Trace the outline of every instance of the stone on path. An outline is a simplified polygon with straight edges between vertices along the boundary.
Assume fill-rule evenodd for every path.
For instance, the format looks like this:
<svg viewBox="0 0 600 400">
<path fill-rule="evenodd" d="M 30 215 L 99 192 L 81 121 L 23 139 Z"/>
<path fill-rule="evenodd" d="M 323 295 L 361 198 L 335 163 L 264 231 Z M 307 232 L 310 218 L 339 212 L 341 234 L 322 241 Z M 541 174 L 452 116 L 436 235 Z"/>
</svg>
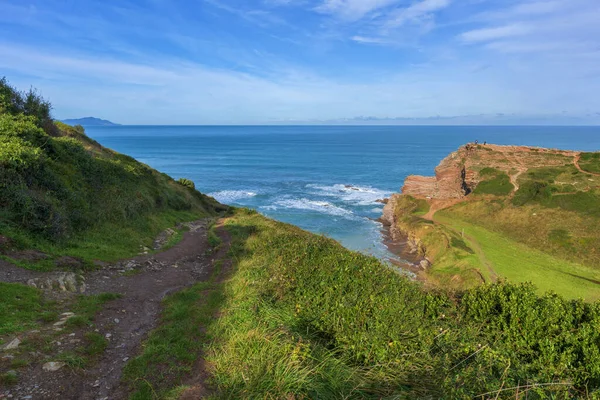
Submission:
<svg viewBox="0 0 600 400">
<path fill-rule="evenodd" d="M 18 348 L 18 347 L 21 343 L 20 339 L 18 338 L 16 338 L 14 339 L 4 347 L 4 350 L 12 350 Z"/>
<path fill-rule="evenodd" d="M 43 365 L 43 370 L 49 372 L 57 371 L 66 365 L 64 362 L 48 362 Z"/>
</svg>

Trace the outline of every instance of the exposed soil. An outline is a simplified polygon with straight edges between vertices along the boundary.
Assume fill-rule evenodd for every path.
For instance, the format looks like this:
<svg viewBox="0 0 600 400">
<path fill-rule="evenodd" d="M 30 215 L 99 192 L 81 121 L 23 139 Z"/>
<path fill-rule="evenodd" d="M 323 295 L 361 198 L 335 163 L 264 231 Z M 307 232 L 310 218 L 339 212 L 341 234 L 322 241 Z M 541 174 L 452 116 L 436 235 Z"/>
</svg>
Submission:
<svg viewBox="0 0 600 400">
<path fill-rule="evenodd" d="M 198 282 L 207 280 L 212 274 L 216 260 L 223 259 L 221 277 L 230 269 L 231 261 L 226 259 L 230 241 L 227 232 L 221 228 L 217 231 L 223 242 L 217 253 L 213 252 L 207 241 L 208 219 L 189 224 L 190 231 L 185 233 L 181 242 L 165 251 L 154 255 L 144 255 L 125 260 L 85 274 L 86 294 L 119 293 L 122 297 L 107 303 L 94 320 L 96 330 L 109 340 L 107 348 L 93 365 L 84 370 L 73 370 L 66 366 L 54 372 L 43 371 L 42 364 L 50 360 L 41 353 L 38 358 L 41 362 L 34 362 L 20 371 L 18 384 L 8 388 L 0 388 L 0 398 L 29 399 L 127 399 L 127 389 L 121 382 L 122 369 L 128 360 L 139 354 L 141 343 L 157 324 L 161 309 L 161 301 L 165 296 Z M 54 273 L 38 273 L 19 268 L 0 260 L 0 281 L 25 283 L 31 279 L 52 275 Z M 206 392 L 204 382 L 206 375 L 203 361 L 199 359 L 195 374 L 189 382 L 193 387 L 189 393 L 200 399 Z M 56 332 L 54 339 L 62 351 L 74 347 L 82 338 L 83 331 L 61 335 L 61 328 L 45 328 Z M 39 334 L 35 332 L 26 333 L 20 337 Z M 64 297 L 70 294 L 62 293 Z"/>
</svg>

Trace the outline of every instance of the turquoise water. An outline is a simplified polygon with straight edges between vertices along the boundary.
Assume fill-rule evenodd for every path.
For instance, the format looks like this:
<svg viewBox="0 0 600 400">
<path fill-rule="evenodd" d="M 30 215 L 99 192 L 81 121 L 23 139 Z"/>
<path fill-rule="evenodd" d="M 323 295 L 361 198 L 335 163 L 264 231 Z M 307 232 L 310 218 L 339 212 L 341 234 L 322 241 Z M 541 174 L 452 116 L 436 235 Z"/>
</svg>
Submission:
<svg viewBox="0 0 600 400">
<path fill-rule="evenodd" d="M 389 255 L 382 241 L 381 225 L 374 220 L 380 217 L 383 206 L 377 200 L 399 191 L 406 176 L 413 174 L 431 175 L 436 165 L 447 155 L 465 143 L 476 140 L 499 144 L 511 144 L 594 151 L 600 150 L 600 127 L 494 127 L 316 126 L 121 126 L 117 127 L 88 127 L 86 133 L 106 146 L 128 155 L 176 178 L 185 177 L 193 180 L 197 188 L 224 203 L 253 208 L 265 215 L 334 238 L 347 247 L 385 258 Z"/>
</svg>

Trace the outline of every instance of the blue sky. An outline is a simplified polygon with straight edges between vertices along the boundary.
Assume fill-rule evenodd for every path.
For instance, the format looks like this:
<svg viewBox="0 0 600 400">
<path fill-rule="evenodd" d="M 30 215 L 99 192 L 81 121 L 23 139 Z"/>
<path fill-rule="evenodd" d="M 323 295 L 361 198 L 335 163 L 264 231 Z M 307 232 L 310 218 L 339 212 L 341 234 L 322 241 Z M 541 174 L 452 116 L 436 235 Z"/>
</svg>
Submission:
<svg viewBox="0 0 600 400">
<path fill-rule="evenodd" d="M 0 0 L 0 73 L 21 88 L 36 87 L 54 103 L 56 118 L 71 118 L 91 115 L 123 123 L 158 124 L 282 123 L 336 121 L 368 115 L 377 119 L 470 116 L 476 122 L 481 114 L 493 119 L 498 114 L 546 118 L 550 121 L 572 116 L 588 121 L 600 121 L 600 0 L 135 0 L 109 1 L 43 0 Z"/>
</svg>

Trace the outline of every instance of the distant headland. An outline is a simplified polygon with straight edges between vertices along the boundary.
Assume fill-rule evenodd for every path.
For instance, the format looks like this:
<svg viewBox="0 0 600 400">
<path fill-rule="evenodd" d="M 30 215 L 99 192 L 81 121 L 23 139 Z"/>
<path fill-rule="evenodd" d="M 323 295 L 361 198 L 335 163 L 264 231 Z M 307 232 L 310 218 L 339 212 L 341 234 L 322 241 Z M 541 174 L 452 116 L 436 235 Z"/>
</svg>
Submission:
<svg viewBox="0 0 600 400">
<path fill-rule="evenodd" d="M 65 123 L 71 125 L 94 126 L 118 126 L 122 125 L 106 120 L 93 117 L 83 117 L 85 118 L 73 119 L 66 119 L 61 121 Z"/>
</svg>

